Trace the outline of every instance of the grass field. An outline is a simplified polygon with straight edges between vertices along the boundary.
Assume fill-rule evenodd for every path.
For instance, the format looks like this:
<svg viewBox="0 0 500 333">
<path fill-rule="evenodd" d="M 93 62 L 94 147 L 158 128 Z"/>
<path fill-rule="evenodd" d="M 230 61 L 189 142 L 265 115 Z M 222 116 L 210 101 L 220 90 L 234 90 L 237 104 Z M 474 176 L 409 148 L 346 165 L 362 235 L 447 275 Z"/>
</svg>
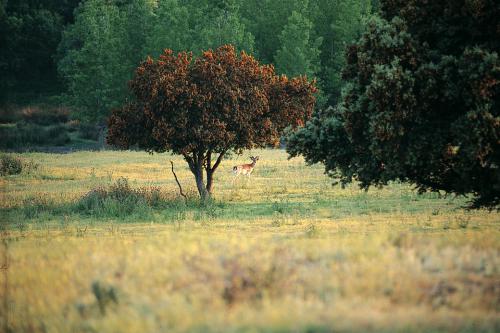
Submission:
<svg viewBox="0 0 500 333">
<path fill-rule="evenodd" d="M 142 152 L 80 152 L 64 155 L 33 153 L 19 155 L 33 166 L 20 174 L 0 178 L 2 244 L 0 248 L 0 331 L 6 332 L 500 332 L 500 213 L 463 210 L 466 198 L 441 197 L 435 193 L 419 195 L 408 185 L 395 183 L 385 188 L 360 191 L 355 184 L 345 189 L 333 187 L 320 166 L 307 167 L 300 158 L 288 160 L 285 152 L 278 150 L 252 151 L 223 162 L 216 174 L 214 202 L 202 205 L 196 200 L 194 180 L 182 159 L 164 154 L 149 155 Z M 250 153 L 261 155 L 252 177 L 234 180 L 230 170 L 234 164 L 247 163 Z M 168 161 L 173 159 L 181 182 L 192 198 L 186 204 L 180 197 Z M 134 195 L 99 197 L 106 190 Z"/>
</svg>

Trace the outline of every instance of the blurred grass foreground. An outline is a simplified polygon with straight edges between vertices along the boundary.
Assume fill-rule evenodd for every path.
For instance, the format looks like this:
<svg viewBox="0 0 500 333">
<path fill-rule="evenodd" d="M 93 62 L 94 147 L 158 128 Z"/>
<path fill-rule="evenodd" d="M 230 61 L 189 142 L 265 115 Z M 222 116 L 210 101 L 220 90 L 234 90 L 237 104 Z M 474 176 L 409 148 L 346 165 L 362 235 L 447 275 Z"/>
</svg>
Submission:
<svg viewBox="0 0 500 333">
<path fill-rule="evenodd" d="M 282 150 L 249 151 L 261 157 L 252 176 L 233 179 L 232 165 L 247 163 L 247 155 L 224 161 L 216 174 L 214 202 L 202 204 L 196 199 L 194 180 L 182 158 L 161 154 L 150 155 L 142 152 L 80 152 L 63 155 L 39 153 L 10 154 L 4 159 L 9 163 L 1 176 L 0 321 L 2 332 L 498 332 L 500 328 L 500 220 L 497 212 L 463 210 L 467 198 L 442 197 L 437 193 L 418 194 L 405 184 L 395 183 L 383 189 L 360 190 L 354 185 L 343 189 L 332 187 L 319 166 L 309 167 L 299 158 L 288 160 Z M 188 201 L 179 196 L 177 186 L 167 164 L 170 159 L 174 161 L 178 177 L 188 193 Z"/>
</svg>

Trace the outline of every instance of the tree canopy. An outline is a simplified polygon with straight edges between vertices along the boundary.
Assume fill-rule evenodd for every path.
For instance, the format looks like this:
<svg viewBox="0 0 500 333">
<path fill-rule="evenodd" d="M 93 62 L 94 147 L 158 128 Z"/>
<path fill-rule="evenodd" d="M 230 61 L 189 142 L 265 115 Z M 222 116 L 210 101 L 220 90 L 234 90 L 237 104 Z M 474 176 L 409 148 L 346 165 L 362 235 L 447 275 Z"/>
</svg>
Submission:
<svg viewBox="0 0 500 333">
<path fill-rule="evenodd" d="M 493 0 L 457 1 L 381 0 L 381 18 L 372 19 L 361 39 L 348 48 L 343 76 L 346 84 L 341 101 L 336 107 L 315 114 L 306 127 L 288 136 L 288 151 L 291 156 L 302 154 L 309 163 L 323 162 L 327 172 L 345 184 L 356 178 L 365 190 L 371 185 L 382 185 L 397 179 L 415 184 L 420 191 L 439 190 L 460 195 L 473 194 L 472 207 L 497 207 L 500 203 L 500 63 L 498 57 L 500 49 L 500 32 L 498 25 L 500 6 Z"/>
<path fill-rule="evenodd" d="M 18 0 L 14 1 L 0 0 L 0 105 L 11 102 L 17 99 L 23 100 L 35 97 L 42 93 L 58 93 L 63 87 L 58 83 L 56 65 L 54 60 L 62 29 L 72 21 L 72 12 L 79 0 L 47 0 L 43 1 L 31 0 Z"/>
<path fill-rule="evenodd" d="M 130 98 L 127 83 L 140 61 L 148 55 L 157 58 L 167 47 L 175 52 L 191 50 L 195 56 L 209 48 L 216 48 L 224 44 L 231 44 L 253 56 L 263 64 L 276 64 L 278 73 L 293 75 L 299 73 L 317 76 L 323 101 L 332 104 L 336 101 L 343 83 L 338 79 L 343 60 L 345 45 L 358 37 L 374 0 L 162 0 L 35 0 L 0 1 L 0 76 L 0 109 L 5 104 L 27 104 L 42 101 L 66 105 L 71 108 L 73 117 L 90 122 L 101 122 L 109 116 L 110 110 Z"/>
<path fill-rule="evenodd" d="M 191 53 L 181 52 L 175 55 L 172 50 L 166 50 L 156 61 L 149 58 L 138 67 L 129 87 L 134 99 L 122 107 L 114 110 L 109 120 L 108 142 L 125 149 L 135 145 L 150 152 L 170 151 L 183 156 L 195 177 L 199 193 L 202 198 L 209 196 L 213 189 L 213 174 L 228 151 L 240 152 L 245 149 L 277 144 L 285 127 L 302 125 L 310 116 L 314 107 L 316 87 L 314 81 L 310 82 L 305 76 L 290 78 L 276 75 L 273 66 L 260 64 L 251 56 L 243 52 L 239 56 L 233 46 L 227 45 L 203 52 L 200 57 L 194 58 Z"/>
<path fill-rule="evenodd" d="M 279 72 L 291 76 L 305 74 L 311 77 L 315 77 L 319 71 L 319 47 L 322 41 L 321 37 L 311 40 L 312 23 L 300 13 L 293 11 L 289 19 L 280 36 L 281 43 L 281 47 L 277 52 L 275 59 L 276 67 Z"/>
</svg>

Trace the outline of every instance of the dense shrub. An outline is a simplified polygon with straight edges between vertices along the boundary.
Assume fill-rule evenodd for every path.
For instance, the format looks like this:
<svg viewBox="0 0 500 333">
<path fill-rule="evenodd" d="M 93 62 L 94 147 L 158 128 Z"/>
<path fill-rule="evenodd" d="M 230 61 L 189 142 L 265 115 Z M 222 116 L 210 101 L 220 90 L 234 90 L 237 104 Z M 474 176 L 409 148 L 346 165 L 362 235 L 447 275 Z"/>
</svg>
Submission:
<svg viewBox="0 0 500 333">
<path fill-rule="evenodd" d="M 135 213 L 144 214 L 148 214 L 151 208 L 159 208 L 165 202 L 164 197 L 158 187 L 144 187 L 136 189 L 132 188 L 126 178 L 120 178 L 114 184 L 107 188 L 103 187 L 98 187 L 90 191 L 77 202 L 77 208 L 80 212 L 92 215 L 122 217 Z"/>
<path fill-rule="evenodd" d="M 2 109 L 0 120 L 4 124 L 0 126 L 0 148 L 7 149 L 25 148 L 35 146 L 60 146 L 68 144 L 71 140 L 68 134 L 68 129 L 71 127 L 66 125 L 69 120 L 69 111 L 61 107 L 39 106 L 29 106 L 24 108 L 15 107 L 11 107 L 7 109 Z"/>
<path fill-rule="evenodd" d="M 21 116 L 18 108 L 11 104 L 7 104 L 9 105 L 2 105 L 0 108 L 0 123 L 13 123 L 20 120 Z"/>
<path fill-rule="evenodd" d="M 38 124 L 22 122 L 12 126 L 4 126 L 0 127 L 0 148 L 5 148 L 10 149 L 29 146 L 52 145 L 58 146 L 68 144 L 71 140 L 65 126 L 61 124 L 50 126 L 43 126 Z"/>
<path fill-rule="evenodd" d="M 25 218 L 30 219 L 39 218 L 41 214 L 48 213 L 56 213 L 55 205 L 53 201 L 45 195 L 41 194 L 30 196 L 24 199 L 22 205 L 22 211 Z"/>
<path fill-rule="evenodd" d="M 66 123 L 69 119 L 69 111 L 65 108 L 60 107 L 54 108 L 55 107 L 32 106 L 28 106 L 21 111 L 22 118 L 25 122 L 37 124 L 42 125 L 51 125 L 61 123 Z"/>
<path fill-rule="evenodd" d="M 7 175 L 20 174 L 21 172 L 25 174 L 31 174 L 37 170 L 40 165 L 32 159 L 24 160 L 18 157 L 7 154 L 2 154 L 0 157 L 0 175 Z"/>
<path fill-rule="evenodd" d="M 44 214 L 48 216 L 57 216 L 77 214 L 99 218 L 125 218 L 130 217 L 135 220 L 150 219 L 154 211 L 158 212 L 162 221 L 170 222 L 184 220 L 188 210 L 196 209 L 200 217 L 209 219 L 214 216 L 214 211 L 221 208 L 220 204 L 213 202 L 201 202 L 196 199 L 194 192 L 188 194 L 189 200 L 185 201 L 175 191 L 169 192 L 162 191 L 159 187 L 151 186 L 132 188 L 126 178 L 121 178 L 109 186 L 97 186 L 75 201 L 63 203 L 57 203 L 44 193 L 40 193 L 25 198 L 20 208 L 25 218 L 30 219 L 37 218 Z M 23 173 L 28 173 L 38 168 L 39 164 L 31 161 L 22 161 Z"/>
<path fill-rule="evenodd" d="M 79 133 L 79 137 L 83 139 L 95 141 L 97 141 L 99 137 L 99 127 L 94 124 L 83 123 L 79 123 L 77 128 Z"/>
<path fill-rule="evenodd" d="M 21 159 L 10 155 L 5 154 L 0 156 L 0 175 L 3 176 L 8 175 L 19 174 L 22 172 L 23 168 L 23 163 Z"/>
</svg>

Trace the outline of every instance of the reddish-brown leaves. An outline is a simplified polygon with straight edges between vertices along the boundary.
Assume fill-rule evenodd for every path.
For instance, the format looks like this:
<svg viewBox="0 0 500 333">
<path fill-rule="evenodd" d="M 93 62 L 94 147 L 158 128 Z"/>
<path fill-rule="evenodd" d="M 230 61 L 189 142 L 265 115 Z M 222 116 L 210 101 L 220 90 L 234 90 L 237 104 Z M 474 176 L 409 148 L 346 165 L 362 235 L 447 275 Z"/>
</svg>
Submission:
<svg viewBox="0 0 500 333">
<path fill-rule="evenodd" d="M 310 82 L 304 77 L 290 79 L 276 75 L 272 66 L 268 65 L 261 66 L 253 57 L 243 52 L 238 56 L 233 46 L 226 45 L 214 50 L 209 50 L 193 61 L 192 54 L 184 52 L 174 55 L 171 50 L 165 50 L 156 62 L 148 57 L 138 68 L 129 86 L 136 100 L 118 110 L 114 110 L 109 120 L 109 142 L 118 146 L 125 147 L 136 144 L 149 151 L 161 151 L 170 150 L 181 155 L 203 154 L 207 151 L 218 152 L 226 151 L 230 149 L 239 150 L 276 143 L 283 129 L 288 126 L 301 126 L 310 116 L 314 107 L 316 87 L 314 81 Z"/>
</svg>

